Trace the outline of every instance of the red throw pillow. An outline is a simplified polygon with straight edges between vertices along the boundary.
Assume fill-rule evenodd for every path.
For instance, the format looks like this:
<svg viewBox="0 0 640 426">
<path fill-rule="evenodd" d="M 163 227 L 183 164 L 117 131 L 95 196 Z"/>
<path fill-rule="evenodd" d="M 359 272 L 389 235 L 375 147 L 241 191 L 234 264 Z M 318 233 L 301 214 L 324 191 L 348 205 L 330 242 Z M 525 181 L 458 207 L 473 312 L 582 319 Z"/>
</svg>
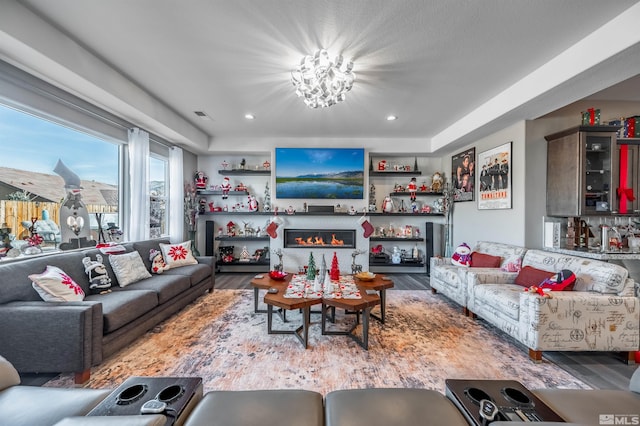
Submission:
<svg viewBox="0 0 640 426">
<path fill-rule="evenodd" d="M 542 282 L 551 277 L 556 275 L 556 273 L 542 270 L 529 266 L 524 266 L 518 274 L 514 283 L 526 287 L 539 286 Z"/>
<path fill-rule="evenodd" d="M 502 258 L 499 256 L 495 256 L 478 252 L 473 252 L 471 255 L 471 262 L 470 266 L 473 267 L 499 268 L 501 266 Z"/>
</svg>

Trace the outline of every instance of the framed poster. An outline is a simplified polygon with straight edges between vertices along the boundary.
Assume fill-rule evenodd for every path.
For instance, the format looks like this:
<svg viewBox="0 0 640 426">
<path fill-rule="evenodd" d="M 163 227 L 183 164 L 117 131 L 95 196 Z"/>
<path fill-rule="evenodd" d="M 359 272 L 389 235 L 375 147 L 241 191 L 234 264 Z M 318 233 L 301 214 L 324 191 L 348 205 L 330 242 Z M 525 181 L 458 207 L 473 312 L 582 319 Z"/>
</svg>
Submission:
<svg viewBox="0 0 640 426">
<path fill-rule="evenodd" d="M 475 173 L 475 147 L 452 156 L 452 173 L 451 180 L 454 191 L 454 202 L 463 201 L 474 201 Z"/>
<path fill-rule="evenodd" d="M 477 162 L 479 169 L 479 186 L 478 209 L 508 209 L 512 208 L 511 170 L 511 157 L 512 141 L 479 154 Z"/>
</svg>

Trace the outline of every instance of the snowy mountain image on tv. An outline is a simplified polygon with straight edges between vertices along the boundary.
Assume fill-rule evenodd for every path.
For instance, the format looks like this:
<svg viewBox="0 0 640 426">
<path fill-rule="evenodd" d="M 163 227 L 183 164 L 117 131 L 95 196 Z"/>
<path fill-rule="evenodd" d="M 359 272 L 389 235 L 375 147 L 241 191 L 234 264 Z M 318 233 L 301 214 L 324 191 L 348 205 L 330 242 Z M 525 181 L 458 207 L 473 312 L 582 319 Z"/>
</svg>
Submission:
<svg viewBox="0 0 640 426">
<path fill-rule="evenodd" d="M 280 199 L 284 198 L 301 199 L 364 199 L 364 148 L 275 148 L 276 181 L 276 197 Z"/>
</svg>

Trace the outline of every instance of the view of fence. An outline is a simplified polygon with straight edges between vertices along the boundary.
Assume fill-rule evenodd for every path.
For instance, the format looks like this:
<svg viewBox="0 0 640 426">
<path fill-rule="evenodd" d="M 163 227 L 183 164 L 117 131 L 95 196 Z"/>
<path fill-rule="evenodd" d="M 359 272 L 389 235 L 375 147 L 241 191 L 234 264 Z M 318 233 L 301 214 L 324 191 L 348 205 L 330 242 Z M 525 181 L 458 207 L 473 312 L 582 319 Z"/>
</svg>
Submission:
<svg viewBox="0 0 640 426">
<path fill-rule="evenodd" d="M 32 218 L 43 219 L 43 211 L 47 211 L 49 215 L 49 219 L 60 225 L 59 217 L 60 203 L 46 202 L 14 201 L 12 200 L 0 200 L 0 225 L 5 224 L 11 229 L 11 233 L 18 238 L 26 229 L 21 222 L 26 222 L 31 223 Z M 96 205 L 86 205 L 87 210 L 90 214 L 97 213 L 117 213 L 117 206 L 94 204 Z"/>
</svg>

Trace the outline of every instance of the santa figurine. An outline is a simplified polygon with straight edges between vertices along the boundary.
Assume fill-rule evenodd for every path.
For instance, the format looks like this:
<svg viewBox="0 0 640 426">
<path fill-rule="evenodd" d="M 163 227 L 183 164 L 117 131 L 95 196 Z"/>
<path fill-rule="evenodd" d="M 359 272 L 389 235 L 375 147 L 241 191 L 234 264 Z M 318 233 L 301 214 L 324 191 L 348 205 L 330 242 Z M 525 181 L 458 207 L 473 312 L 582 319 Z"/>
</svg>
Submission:
<svg viewBox="0 0 640 426">
<path fill-rule="evenodd" d="M 394 208 L 393 202 L 390 196 L 386 196 L 382 204 L 382 211 L 386 213 L 392 213 Z"/>
<path fill-rule="evenodd" d="M 407 190 L 410 194 L 410 198 L 411 202 L 416 200 L 417 182 L 415 177 L 413 177 L 407 186 Z"/>
<path fill-rule="evenodd" d="M 206 190 L 208 178 L 202 171 L 197 171 L 194 178 L 195 182 L 196 189 L 201 190 Z"/>
<path fill-rule="evenodd" d="M 248 198 L 248 211 L 253 212 L 259 211 L 258 210 L 258 203 L 256 197 L 253 195 L 249 195 Z"/>
<path fill-rule="evenodd" d="M 232 186 L 228 177 L 224 177 L 221 185 L 222 195 L 222 199 L 227 199 Z"/>
</svg>

